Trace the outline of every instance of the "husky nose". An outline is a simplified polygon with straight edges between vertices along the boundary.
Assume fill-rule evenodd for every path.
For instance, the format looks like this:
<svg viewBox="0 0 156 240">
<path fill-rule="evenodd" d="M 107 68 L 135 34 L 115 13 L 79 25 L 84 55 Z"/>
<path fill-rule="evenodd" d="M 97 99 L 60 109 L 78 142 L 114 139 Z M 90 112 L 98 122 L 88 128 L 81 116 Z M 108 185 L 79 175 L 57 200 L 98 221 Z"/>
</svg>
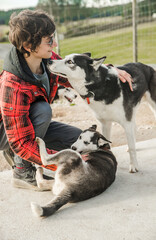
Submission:
<svg viewBox="0 0 156 240">
<path fill-rule="evenodd" d="M 72 146 L 72 150 L 76 151 L 78 149 L 74 146 Z"/>
</svg>

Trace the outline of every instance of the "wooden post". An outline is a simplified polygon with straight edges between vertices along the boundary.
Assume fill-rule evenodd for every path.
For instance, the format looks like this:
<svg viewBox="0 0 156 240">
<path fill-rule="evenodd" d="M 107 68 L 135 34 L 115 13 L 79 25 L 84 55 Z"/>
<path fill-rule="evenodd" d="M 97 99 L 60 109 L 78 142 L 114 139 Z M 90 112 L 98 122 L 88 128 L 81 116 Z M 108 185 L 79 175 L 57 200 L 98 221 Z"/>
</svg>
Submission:
<svg viewBox="0 0 156 240">
<path fill-rule="evenodd" d="M 138 48 L 137 33 L 137 0 L 133 0 L 132 7 L 133 24 L 133 62 L 137 62 L 138 60 Z"/>
</svg>

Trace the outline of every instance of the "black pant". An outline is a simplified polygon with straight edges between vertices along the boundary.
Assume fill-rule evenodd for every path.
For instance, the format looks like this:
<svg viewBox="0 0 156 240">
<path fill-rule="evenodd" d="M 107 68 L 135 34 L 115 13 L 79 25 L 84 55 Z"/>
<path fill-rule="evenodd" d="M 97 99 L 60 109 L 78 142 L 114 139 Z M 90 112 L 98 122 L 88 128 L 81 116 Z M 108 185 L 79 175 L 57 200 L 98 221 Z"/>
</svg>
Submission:
<svg viewBox="0 0 156 240">
<path fill-rule="evenodd" d="M 69 125 L 54 121 L 50 120 L 52 119 L 52 111 L 50 106 L 47 102 L 41 101 L 40 102 L 36 102 L 31 105 L 29 113 L 29 116 L 34 127 L 36 137 L 40 137 L 41 138 L 45 141 L 47 148 L 55 150 L 62 150 L 70 147 L 77 139 L 81 132 L 81 130 L 75 127 Z M 7 140 L 7 138 L 4 127 L 3 122 L 1 122 L 0 125 L 0 150 L 5 150 L 9 148 L 9 144 Z M 21 159 L 22 158 L 15 156 L 15 161 L 20 163 Z"/>
</svg>

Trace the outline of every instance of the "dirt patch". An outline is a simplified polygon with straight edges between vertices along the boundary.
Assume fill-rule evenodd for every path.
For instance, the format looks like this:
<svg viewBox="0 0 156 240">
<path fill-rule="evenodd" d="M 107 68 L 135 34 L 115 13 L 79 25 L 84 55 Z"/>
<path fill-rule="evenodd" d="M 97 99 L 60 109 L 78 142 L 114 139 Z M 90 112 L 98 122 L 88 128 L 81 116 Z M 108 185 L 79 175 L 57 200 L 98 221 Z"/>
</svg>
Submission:
<svg viewBox="0 0 156 240">
<path fill-rule="evenodd" d="M 72 125 L 80 128 L 83 130 L 89 127 L 93 124 L 97 124 L 99 132 L 100 130 L 101 132 L 101 127 L 99 123 L 96 119 L 93 112 L 92 111 L 84 101 L 79 97 L 76 98 L 74 102 L 76 104 L 71 106 L 67 101 L 68 100 L 63 100 L 55 102 L 52 106 L 53 112 L 53 120 L 58 121 Z M 137 112 L 136 119 L 136 141 L 142 141 L 147 140 L 152 138 L 156 138 L 156 121 L 153 113 L 145 102 L 142 102 L 139 107 Z M 118 124 L 113 122 L 111 138 L 112 144 L 113 147 L 122 145 L 127 144 L 127 142 L 125 134 L 123 128 Z M 0 152 L 0 156 L 1 162 L 0 171 L 2 171 L 6 169 L 10 169 L 10 168 L 4 159 L 2 155 L 2 152 Z"/>
</svg>

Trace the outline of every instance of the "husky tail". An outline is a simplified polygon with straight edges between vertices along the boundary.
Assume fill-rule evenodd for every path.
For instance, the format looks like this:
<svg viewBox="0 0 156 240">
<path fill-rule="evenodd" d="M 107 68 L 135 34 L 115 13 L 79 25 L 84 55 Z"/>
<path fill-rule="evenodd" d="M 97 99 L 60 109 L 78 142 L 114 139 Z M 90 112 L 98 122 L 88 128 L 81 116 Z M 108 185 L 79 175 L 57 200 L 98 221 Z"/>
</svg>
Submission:
<svg viewBox="0 0 156 240">
<path fill-rule="evenodd" d="M 61 194 L 57 196 L 50 202 L 45 206 L 41 206 L 36 203 L 32 202 L 31 203 L 31 208 L 34 215 L 34 216 L 39 217 L 47 217 L 54 214 L 56 211 L 64 205 L 68 203 L 70 199 L 70 195 L 66 193 L 64 193 L 62 192 Z"/>
</svg>

